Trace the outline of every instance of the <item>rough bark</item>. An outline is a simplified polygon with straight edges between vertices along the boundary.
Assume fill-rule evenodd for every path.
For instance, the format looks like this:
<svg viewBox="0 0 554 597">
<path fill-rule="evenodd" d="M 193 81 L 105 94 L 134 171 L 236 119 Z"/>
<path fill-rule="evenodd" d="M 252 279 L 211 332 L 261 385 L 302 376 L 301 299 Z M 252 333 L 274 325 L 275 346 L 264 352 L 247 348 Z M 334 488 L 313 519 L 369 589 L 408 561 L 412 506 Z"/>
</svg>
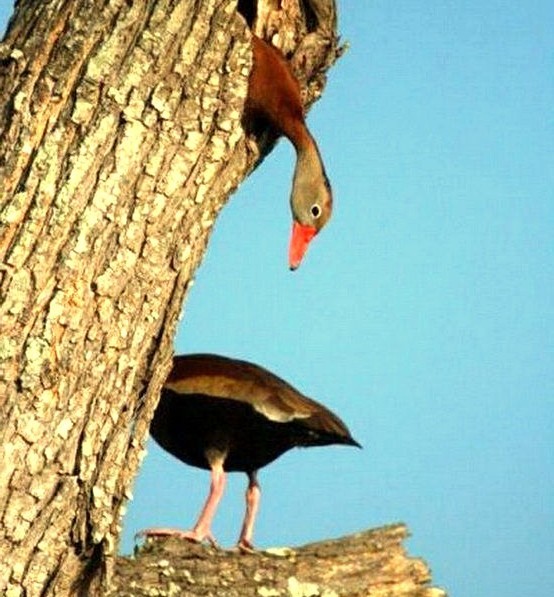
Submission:
<svg viewBox="0 0 554 597">
<path fill-rule="evenodd" d="M 248 138 L 241 122 L 251 60 L 249 27 L 236 11 L 236 0 L 41 0 L 20 0 L 0 48 L 0 556 L 0 595 L 94 595 L 113 559 L 125 503 L 142 456 L 149 421 L 170 362 L 175 327 L 186 294 L 205 249 L 213 223 L 229 195 L 270 147 L 272 137 Z M 270 0 L 248 4 L 259 32 L 286 30 L 286 47 L 305 83 L 307 104 L 321 92 L 324 71 L 338 55 L 334 33 L 312 19 L 312 41 L 302 47 L 308 32 L 297 0 L 287 0 L 276 10 Z"/>
<path fill-rule="evenodd" d="M 400 524 L 362 532 L 339 539 L 320 542 L 297 548 L 278 548 L 246 555 L 236 551 L 223 551 L 174 539 L 152 539 L 131 558 L 119 558 L 113 584 L 109 593 L 110 597 L 145 597 L 155 595 L 161 596 L 200 597 L 215 595 L 219 597 L 342 597 L 446 597 L 445 591 L 430 586 L 431 577 L 429 569 L 423 560 L 407 556 L 401 542 L 408 536 L 406 527 Z"/>
</svg>

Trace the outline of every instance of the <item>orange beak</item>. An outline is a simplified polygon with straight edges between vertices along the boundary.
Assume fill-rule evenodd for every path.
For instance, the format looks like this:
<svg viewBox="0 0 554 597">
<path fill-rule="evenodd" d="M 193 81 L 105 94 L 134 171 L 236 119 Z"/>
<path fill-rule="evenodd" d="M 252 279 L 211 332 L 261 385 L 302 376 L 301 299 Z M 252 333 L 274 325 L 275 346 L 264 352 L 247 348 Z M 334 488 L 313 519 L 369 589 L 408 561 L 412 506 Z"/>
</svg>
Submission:
<svg viewBox="0 0 554 597">
<path fill-rule="evenodd" d="M 289 249 L 289 266 L 292 271 L 298 268 L 301 262 L 310 242 L 316 234 L 317 230 L 315 227 L 303 225 L 295 221 L 293 223 L 292 234 Z"/>
</svg>

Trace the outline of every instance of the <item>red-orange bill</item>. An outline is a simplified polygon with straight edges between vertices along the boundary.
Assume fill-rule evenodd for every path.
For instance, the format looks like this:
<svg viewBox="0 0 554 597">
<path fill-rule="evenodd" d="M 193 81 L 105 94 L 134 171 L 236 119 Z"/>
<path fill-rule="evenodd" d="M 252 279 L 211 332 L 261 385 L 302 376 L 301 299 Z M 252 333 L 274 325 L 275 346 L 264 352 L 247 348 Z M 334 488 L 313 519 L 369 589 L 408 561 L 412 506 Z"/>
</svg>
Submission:
<svg viewBox="0 0 554 597">
<path fill-rule="evenodd" d="M 293 223 L 292 234 L 289 249 L 289 266 L 291 270 L 297 269 L 301 262 L 310 242 L 316 234 L 317 230 L 315 227 L 303 225 L 295 221 Z"/>
</svg>

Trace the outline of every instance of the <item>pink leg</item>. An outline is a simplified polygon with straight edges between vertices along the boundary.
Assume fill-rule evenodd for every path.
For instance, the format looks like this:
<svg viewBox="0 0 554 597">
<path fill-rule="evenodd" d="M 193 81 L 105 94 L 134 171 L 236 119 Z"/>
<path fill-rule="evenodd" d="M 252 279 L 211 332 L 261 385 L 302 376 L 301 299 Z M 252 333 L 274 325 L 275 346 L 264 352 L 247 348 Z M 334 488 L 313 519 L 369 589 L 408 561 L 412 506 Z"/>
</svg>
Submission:
<svg viewBox="0 0 554 597">
<path fill-rule="evenodd" d="M 249 482 L 246 493 L 246 511 L 238 544 L 239 549 L 246 551 L 254 550 L 252 542 L 254 525 L 259 506 L 261 492 L 257 477 L 256 471 L 249 474 Z"/>
<path fill-rule="evenodd" d="M 214 546 L 218 545 L 211 531 L 211 524 L 218 505 L 224 492 L 226 477 L 223 467 L 222 462 L 218 462 L 212 466 L 210 491 L 197 522 L 192 530 L 184 531 L 178 529 L 164 528 L 151 528 L 140 531 L 137 536 L 151 537 L 156 536 L 172 536 L 196 542 L 208 541 Z"/>
</svg>

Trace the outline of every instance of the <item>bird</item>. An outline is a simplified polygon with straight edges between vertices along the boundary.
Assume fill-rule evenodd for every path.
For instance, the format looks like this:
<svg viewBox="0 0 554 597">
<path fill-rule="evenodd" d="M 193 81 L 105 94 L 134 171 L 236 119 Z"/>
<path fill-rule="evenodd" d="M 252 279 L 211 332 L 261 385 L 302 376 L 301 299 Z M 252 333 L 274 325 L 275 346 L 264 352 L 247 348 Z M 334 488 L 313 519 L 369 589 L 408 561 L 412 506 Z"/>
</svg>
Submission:
<svg viewBox="0 0 554 597">
<path fill-rule="evenodd" d="M 241 551 L 252 551 L 254 524 L 260 501 L 261 491 L 257 476 L 258 470 L 276 459 L 291 448 L 340 444 L 361 447 L 341 419 L 320 403 L 305 396 L 288 383 L 266 369 L 250 362 L 213 354 L 174 355 L 172 369 L 163 387 L 150 427 L 150 435 L 164 450 L 186 464 L 211 471 L 210 491 L 197 521 L 192 529 L 187 531 L 170 528 L 148 528 L 136 534 L 145 538 L 171 536 L 200 543 L 207 541 L 217 547 L 211 528 L 213 518 L 224 491 L 227 472 L 245 472 L 248 478 L 246 494 L 246 510 L 237 546 Z"/>
<path fill-rule="evenodd" d="M 289 250 L 289 266 L 292 271 L 298 268 L 312 239 L 324 227 L 331 217 L 333 200 L 331 188 L 317 144 L 306 124 L 301 94 L 300 85 L 283 54 L 276 48 L 257 36 L 252 34 L 253 65 L 249 77 L 248 91 L 245 107 L 245 113 L 249 119 L 260 119 L 268 123 L 280 135 L 286 136 L 295 148 L 296 158 L 290 201 L 293 218 L 293 224 Z"/>
</svg>

